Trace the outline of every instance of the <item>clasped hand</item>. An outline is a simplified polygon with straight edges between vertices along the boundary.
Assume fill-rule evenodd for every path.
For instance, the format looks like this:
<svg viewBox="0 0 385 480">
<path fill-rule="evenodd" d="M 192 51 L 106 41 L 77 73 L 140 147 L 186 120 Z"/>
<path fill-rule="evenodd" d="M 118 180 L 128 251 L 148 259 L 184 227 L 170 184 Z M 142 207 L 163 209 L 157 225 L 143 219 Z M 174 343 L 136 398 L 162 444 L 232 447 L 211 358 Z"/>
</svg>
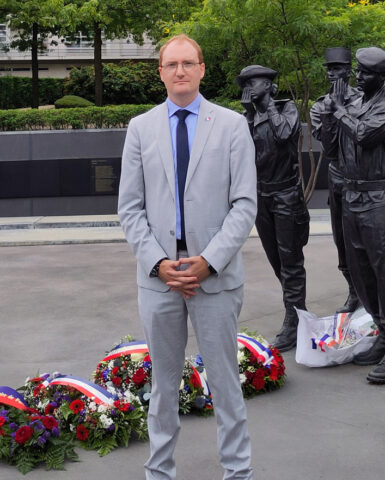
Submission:
<svg viewBox="0 0 385 480">
<path fill-rule="evenodd" d="M 329 98 L 330 98 L 330 102 L 331 103 L 326 106 L 332 110 L 332 111 L 336 110 L 339 106 L 343 106 L 344 104 L 344 100 L 347 87 L 346 82 L 342 79 L 340 78 L 335 81 L 332 86 Z"/>
<path fill-rule="evenodd" d="M 171 291 L 177 291 L 183 295 L 187 299 L 197 294 L 195 290 L 200 287 L 201 282 L 210 275 L 210 272 L 206 260 L 201 256 L 195 256 L 193 257 L 181 258 L 177 261 L 169 260 L 163 260 L 160 265 L 159 270 L 159 278 L 171 288 Z M 187 268 L 182 267 L 187 264 Z"/>
</svg>

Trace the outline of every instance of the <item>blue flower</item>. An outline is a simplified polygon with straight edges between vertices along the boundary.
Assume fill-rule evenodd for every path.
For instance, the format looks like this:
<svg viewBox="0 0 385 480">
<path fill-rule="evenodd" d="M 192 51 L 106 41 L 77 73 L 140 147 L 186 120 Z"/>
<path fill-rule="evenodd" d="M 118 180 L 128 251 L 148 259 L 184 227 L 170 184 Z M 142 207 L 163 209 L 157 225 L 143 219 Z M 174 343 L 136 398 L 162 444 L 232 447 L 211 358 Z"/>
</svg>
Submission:
<svg viewBox="0 0 385 480">
<path fill-rule="evenodd" d="M 60 432 L 58 428 L 57 427 L 53 427 L 51 431 L 51 432 L 54 437 L 58 437 L 60 434 Z"/>
<path fill-rule="evenodd" d="M 113 424 L 111 424 L 108 428 L 107 430 L 110 432 L 114 432 L 115 430 L 115 425 Z"/>
<path fill-rule="evenodd" d="M 196 359 L 196 364 L 199 366 L 203 366 L 204 364 L 202 358 L 200 354 L 197 354 Z"/>
<path fill-rule="evenodd" d="M 15 430 L 19 428 L 18 424 L 17 424 L 14 422 L 13 422 L 9 424 L 9 426 L 11 430 Z"/>
</svg>

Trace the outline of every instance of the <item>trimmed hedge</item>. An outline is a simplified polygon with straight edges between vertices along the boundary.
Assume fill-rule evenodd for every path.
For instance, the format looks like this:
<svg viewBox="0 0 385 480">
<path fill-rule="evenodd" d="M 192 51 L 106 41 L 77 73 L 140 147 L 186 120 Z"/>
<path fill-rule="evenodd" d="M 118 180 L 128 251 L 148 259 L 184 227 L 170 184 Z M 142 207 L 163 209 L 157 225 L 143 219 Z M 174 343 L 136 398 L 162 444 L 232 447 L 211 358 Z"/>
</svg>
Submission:
<svg viewBox="0 0 385 480">
<path fill-rule="evenodd" d="M 94 106 L 94 103 L 88 100 L 78 96 L 74 95 L 65 95 L 65 96 L 56 100 L 55 104 L 55 108 L 83 108 L 87 107 Z"/>
<path fill-rule="evenodd" d="M 120 105 L 118 106 L 57 109 L 38 110 L 34 109 L 24 111 L 16 110 L 0 110 L 0 131 L 40 130 L 53 129 L 76 129 L 99 128 L 122 128 L 126 127 L 130 119 L 153 108 L 155 105 Z"/>
<path fill-rule="evenodd" d="M 32 79 L 27 77 L 21 77 L 5 76 L 0 78 L 0 109 L 24 108 L 31 106 L 32 96 Z M 63 96 L 64 86 L 64 79 L 50 78 L 41 78 L 39 81 L 40 90 L 39 91 L 39 101 L 40 105 L 49 105 L 54 103 L 59 98 Z"/>
</svg>

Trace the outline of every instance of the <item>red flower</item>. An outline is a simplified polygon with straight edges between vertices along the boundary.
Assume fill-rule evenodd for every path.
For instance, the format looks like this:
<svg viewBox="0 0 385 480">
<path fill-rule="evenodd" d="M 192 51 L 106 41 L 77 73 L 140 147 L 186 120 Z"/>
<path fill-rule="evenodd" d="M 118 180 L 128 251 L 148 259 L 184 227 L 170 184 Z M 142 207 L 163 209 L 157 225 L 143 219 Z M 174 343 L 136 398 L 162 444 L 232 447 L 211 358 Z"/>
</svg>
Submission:
<svg viewBox="0 0 385 480">
<path fill-rule="evenodd" d="M 119 411 L 126 412 L 130 410 L 130 405 L 131 404 L 127 403 L 122 402 L 124 401 L 118 400 L 114 402 L 114 405 Z"/>
<path fill-rule="evenodd" d="M 50 404 L 48 404 L 45 408 L 45 415 L 49 415 L 53 413 L 56 409 L 57 408 Z"/>
<path fill-rule="evenodd" d="M 31 438 L 33 434 L 33 430 L 31 427 L 27 426 L 22 426 L 16 431 L 15 440 L 15 441 L 21 445 L 23 445 Z"/>
<path fill-rule="evenodd" d="M 78 425 L 76 429 L 76 435 L 78 439 L 82 441 L 86 441 L 87 440 L 89 435 L 89 431 L 85 426 L 84 424 L 80 424 L 82 425 Z"/>
<path fill-rule="evenodd" d="M 42 382 L 43 378 L 41 377 L 37 377 L 33 378 L 29 381 L 32 383 L 38 383 Z"/>
<path fill-rule="evenodd" d="M 250 381 L 254 377 L 254 373 L 247 370 L 246 370 L 245 374 L 246 378 Z"/>
<path fill-rule="evenodd" d="M 35 414 L 39 415 L 39 411 L 37 409 L 33 408 L 27 408 L 26 411 L 27 412 L 31 414 L 33 414 L 31 413 Z"/>
<path fill-rule="evenodd" d="M 263 389 L 265 385 L 265 382 L 264 373 L 262 369 L 260 369 L 256 371 L 252 380 L 252 384 L 254 388 L 258 391 Z"/>
<path fill-rule="evenodd" d="M 42 389 L 44 389 L 44 385 L 41 383 L 37 385 L 33 390 L 33 396 L 35 397 L 39 395 Z"/>
<path fill-rule="evenodd" d="M 134 374 L 132 377 L 132 381 L 138 386 L 144 385 L 147 375 L 146 371 L 142 368 L 139 368 Z"/>
<path fill-rule="evenodd" d="M 113 367 L 112 372 L 113 375 L 116 375 L 119 371 L 119 367 Z"/>
<path fill-rule="evenodd" d="M 45 428 L 49 429 L 47 430 L 51 430 L 54 428 L 58 427 L 58 423 L 56 419 L 50 416 L 45 416 L 44 418 L 43 416 L 42 422 Z"/>
<path fill-rule="evenodd" d="M 143 362 L 151 362 L 151 358 L 149 354 L 148 354 L 144 357 Z"/>
<path fill-rule="evenodd" d="M 120 386 L 121 382 L 122 384 L 122 379 L 119 377 L 114 377 L 113 376 L 112 381 L 115 386 Z"/>
<path fill-rule="evenodd" d="M 3 429 L 0 429 L 0 435 L 4 437 L 5 435 L 5 431 L 4 433 Z"/>
<path fill-rule="evenodd" d="M 190 382 L 194 388 L 197 388 L 201 387 L 200 381 L 198 379 L 196 375 L 192 374 L 190 378 Z"/>
<path fill-rule="evenodd" d="M 79 399 L 72 401 L 69 407 L 75 414 L 79 413 L 80 411 L 84 409 L 85 406 L 83 401 Z"/>
<path fill-rule="evenodd" d="M 270 378 L 273 382 L 274 381 L 278 380 L 279 376 L 278 377 L 279 371 L 278 366 L 272 364 L 270 368 Z"/>
<path fill-rule="evenodd" d="M 6 422 L 5 418 L 2 416 L 0 416 L 0 427 L 2 427 Z"/>
</svg>

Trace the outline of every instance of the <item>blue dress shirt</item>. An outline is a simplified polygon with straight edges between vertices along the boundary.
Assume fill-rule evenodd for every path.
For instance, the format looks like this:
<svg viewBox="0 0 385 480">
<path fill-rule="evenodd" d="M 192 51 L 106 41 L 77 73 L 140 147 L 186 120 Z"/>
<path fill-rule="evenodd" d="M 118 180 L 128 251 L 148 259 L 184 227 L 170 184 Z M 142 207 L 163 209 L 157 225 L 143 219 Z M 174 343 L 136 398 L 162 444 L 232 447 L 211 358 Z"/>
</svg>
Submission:
<svg viewBox="0 0 385 480">
<path fill-rule="evenodd" d="M 181 240 L 181 221 L 179 203 L 179 196 L 178 183 L 177 168 L 176 145 L 176 130 L 178 122 L 178 118 L 175 114 L 179 109 L 187 110 L 191 113 L 186 118 L 185 122 L 187 127 L 188 134 L 189 152 L 191 153 L 193 143 L 195 135 L 198 116 L 201 100 L 201 95 L 199 94 L 190 104 L 183 108 L 177 105 L 167 98 L 167 103 L 168 109 L 170 130 L 172 143 L 174 167 L 175 185 L 176 213 L 176 238 Z"/>
</svg>

